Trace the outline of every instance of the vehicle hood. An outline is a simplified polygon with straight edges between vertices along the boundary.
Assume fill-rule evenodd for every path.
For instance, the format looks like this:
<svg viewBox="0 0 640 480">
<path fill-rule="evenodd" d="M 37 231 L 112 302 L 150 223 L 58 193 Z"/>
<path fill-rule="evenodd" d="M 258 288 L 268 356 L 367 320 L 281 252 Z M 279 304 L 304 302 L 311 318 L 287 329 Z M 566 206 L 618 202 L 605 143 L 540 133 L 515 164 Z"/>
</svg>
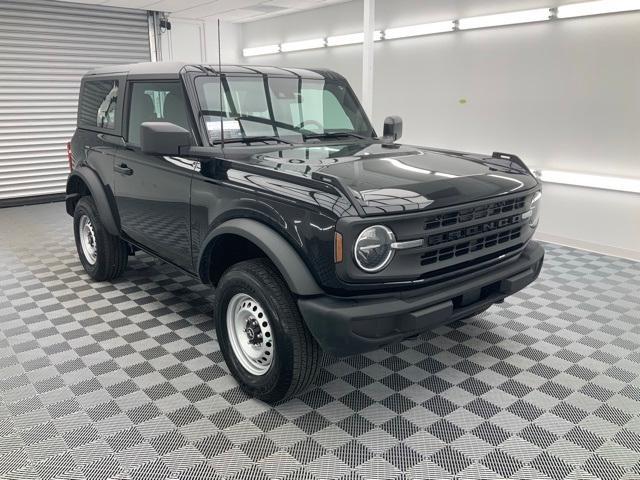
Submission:
<svg viewBox="0 0 640 480">
<path fill-rule="evenodd" d="M 527 190 L 537 185 L 537 181 L 525 167 L 513 161 L 483 155 L 437 150 L 407 145 L 384 146 L 379 143 L 363 142 L 350 143 L 295 146 L 255 155 L 252 160 L 258 165 L 283 172 L 295 173 L 335 183 L 336 179 L 367 215 L 378 215 L 443 207 Z"/>
</svg>

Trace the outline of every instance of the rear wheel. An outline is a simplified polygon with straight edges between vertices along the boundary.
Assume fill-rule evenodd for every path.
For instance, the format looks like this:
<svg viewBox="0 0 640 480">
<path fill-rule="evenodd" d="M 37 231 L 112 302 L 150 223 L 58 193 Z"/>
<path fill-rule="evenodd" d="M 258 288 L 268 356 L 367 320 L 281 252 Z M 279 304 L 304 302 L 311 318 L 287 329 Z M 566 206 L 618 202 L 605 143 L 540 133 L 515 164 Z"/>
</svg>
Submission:
<svg viewBox="0 0 640 480">
<path fill-rule="evenodd" d="M 214 317 L 218 340 L 224 357 L 231 372 L 246 393 L 265 401 L 273 402 L 290 397 L 304 390 L 315 378 L 320 361 L 321 350 L 304 323 L 292 294 L 274 266 L 267 259 L 253 259 L 238 263 L 227 270 L 221 279 L 216 290 Z"/>
<path fill-rule="evenodd" d="M 86 272 L 94 279 L 99 281 L 110 280 L 119 276 L 126 269 L 128 258 L 128 244 L 118 237 L 110 234 L 103 226 L 93 199 L 87 196 L 80 199 L 74 211 L 74 235 L 79 258 Z"/>
</svg>

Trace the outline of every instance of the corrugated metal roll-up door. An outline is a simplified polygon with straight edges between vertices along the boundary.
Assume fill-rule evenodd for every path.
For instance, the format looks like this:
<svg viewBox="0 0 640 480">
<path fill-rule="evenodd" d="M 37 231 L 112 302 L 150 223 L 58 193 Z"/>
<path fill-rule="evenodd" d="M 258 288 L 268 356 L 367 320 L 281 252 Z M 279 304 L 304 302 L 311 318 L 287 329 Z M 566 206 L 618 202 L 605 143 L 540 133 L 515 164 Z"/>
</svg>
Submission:
<svg viewBox="0 0 640 480">
<path fill-rule="evenodd" d="M 80 79 L 84 73 L 96 66 L 146 61 L 150 60 L 149 29 L 147 11 L 115 8 L 44 0 L 1 0 L 0 5 L 0 204 L 23 203 L 26 197 L 63 193 L 68 172 L 66 144 L 74 132 Z"/>
</svg>

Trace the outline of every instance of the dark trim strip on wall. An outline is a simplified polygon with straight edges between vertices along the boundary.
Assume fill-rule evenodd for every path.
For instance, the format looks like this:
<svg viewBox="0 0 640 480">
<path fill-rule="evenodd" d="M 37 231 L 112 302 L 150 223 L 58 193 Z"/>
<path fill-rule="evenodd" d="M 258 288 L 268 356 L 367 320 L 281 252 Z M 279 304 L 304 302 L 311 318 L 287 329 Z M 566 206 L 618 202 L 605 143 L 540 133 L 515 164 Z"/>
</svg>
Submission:
<svg viewBox="0 0 640 480">
<path fill-rule="evenodd" d="M 14 207 L 28 205 L 40 204 L 58 202 L 64 201 L 65 197 L 65 193 L 61 193 L 57 194 L 53 194 L 16 198 L 0 199 L 0 208 Z"/>
</svg>

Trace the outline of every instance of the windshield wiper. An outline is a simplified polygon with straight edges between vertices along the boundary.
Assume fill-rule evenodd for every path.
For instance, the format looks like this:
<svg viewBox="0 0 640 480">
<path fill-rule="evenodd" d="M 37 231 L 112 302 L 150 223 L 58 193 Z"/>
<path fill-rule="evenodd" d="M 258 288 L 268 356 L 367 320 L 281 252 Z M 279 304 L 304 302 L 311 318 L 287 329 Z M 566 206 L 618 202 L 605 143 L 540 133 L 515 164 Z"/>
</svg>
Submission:
<svg viewBox="0 0 640 480">
<path fill-rule="evenodd" d="M 224 144 L 231 143 L 244 143 L 249 144 L 255 142 L 259 142 L 274 141 L 290 145 L 294 145 L 294 143 L 276 136 L 254 136 L 250 137 L 235 137 L 227 139 L 226 137 L 224 140 Z M 211 143 L 214 144 L 220 144 L 223 142 L 221 140 L 217 140 Z"/>
<path fill-rule="evenodd" d="M 367 137 L 354 133 L 350 132 L 324 132 L 326 133 L 312 134 L 302 134 L 304 140 L 311 139 L 333 138 L 348 137 L 352 137 L 360 139 L 366 139 Z"/>
</svg>

